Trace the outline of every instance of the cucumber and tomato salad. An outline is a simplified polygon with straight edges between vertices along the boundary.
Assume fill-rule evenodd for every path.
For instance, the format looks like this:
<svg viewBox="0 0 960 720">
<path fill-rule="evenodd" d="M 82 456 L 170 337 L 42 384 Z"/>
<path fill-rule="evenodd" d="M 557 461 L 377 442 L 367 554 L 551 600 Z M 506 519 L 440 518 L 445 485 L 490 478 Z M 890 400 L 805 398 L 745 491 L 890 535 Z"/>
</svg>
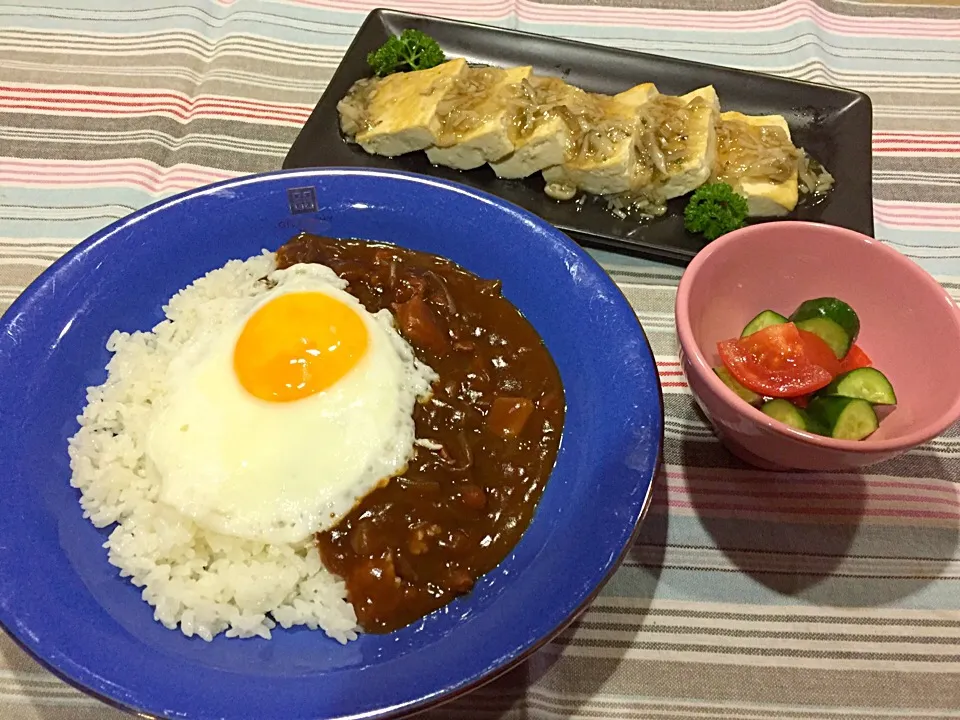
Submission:
<svg viewBox="0 0 960 720">
<path fill-rule="evenodd" d="M 795 428 L 839 439 L 862 440 L 880 427 L 874 406 L 897 404 L 896 395 L 888 379 L 872 365 L 870 358 L 856 343 L 860 328 L 859 317 L 850 305 L 836 298 L 826 297 L 805 301 L 788 317 L 769 309 L 761 312 L 747 323 L 739 337 L 717 343 L 723 366 L 714 369 L 719 378 L 743 400 L 760 408 L 765 414 Z"/>
</svg>

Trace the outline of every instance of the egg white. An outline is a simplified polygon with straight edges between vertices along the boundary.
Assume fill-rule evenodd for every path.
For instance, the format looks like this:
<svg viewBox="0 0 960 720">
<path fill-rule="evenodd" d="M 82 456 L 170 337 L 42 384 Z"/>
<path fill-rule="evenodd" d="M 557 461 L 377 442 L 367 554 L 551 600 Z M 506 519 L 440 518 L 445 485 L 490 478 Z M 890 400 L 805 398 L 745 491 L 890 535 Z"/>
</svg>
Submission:
<svg viewBox="0 0 960 720">
<path fill-rule="evenodd" d="M 358 501 L 385 480 L 402 471 L 414 450 L 415 432 L 412 414 L 417 398 L 425 398 L 436 375 L 432 369 L 416 360 L 412 349 L 394 329 L 392 315 L 386 310 L 370 315 L 355 297 L 343 291 L 347 284 L 326 266 L 306 264 L 272 272 L 267 279 L 276 285 L 255 296 L 241 299 L 226 314 L 228 319 L 198 328 L 198 333 L 166 370 L 163 397 L 151 422 L 146 448 L 148 469 L 159 479 L 159 499 L 207 529 L 237 537 L 268 542 L 297 542 L 336 524 Z M 368 329 L 368 351 L 346 375 L 326 390 L 293 402 L 273 403 L 255 398 L 242 387 L 233 369 L 233 348 L 248 318 L 264 304 L 284 293 L 306 291 L 323 292 L 354 308 Z"/>
</svg>

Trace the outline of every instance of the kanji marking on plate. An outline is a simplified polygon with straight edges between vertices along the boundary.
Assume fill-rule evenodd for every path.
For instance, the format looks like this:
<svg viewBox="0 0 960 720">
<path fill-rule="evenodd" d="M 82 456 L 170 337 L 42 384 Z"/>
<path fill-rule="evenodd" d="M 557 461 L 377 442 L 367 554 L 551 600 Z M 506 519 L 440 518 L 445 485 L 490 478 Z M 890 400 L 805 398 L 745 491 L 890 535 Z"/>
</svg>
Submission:
<svg viewBox="0 0 960 720">
<path fill-rule="evenodd" d="M 315 187 L 311 187 L 291 188 L 287 190 L 289 206 L 291 214 L 300 214 L 316 212 L 318 210 Z"/>
</svg>

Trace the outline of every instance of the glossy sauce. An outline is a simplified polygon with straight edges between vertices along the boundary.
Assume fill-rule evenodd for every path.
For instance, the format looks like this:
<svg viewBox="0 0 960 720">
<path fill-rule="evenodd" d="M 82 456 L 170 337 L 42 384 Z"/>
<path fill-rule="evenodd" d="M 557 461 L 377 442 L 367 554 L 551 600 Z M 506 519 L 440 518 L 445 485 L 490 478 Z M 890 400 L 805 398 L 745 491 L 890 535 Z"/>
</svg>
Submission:
<svg viewBox="0 0 960 720">
<path fill-rule="evenodd" d="M 445 259 L 389 245 L 300 234 L 281 248 L 276 255 L 280 268 L 301 262 L 323 262 L 349 282 L 349 289 L 371 313 L 387 307 L 394 313 L 398 328 L 420 358 L 439 374 L 431 399 L 417 405 L 414 415 L 418 445 L 406 471 L 363 499 L 334 529 L 316 536 L 325 567 L 344 578 L 361 626 L 369 632 L 386 632 L 404 626 L 471 590 L 476 579 L 496 566 L 516 544 L 529 523 L 556 459 L 564 416 L 564 396 L 558 370 L 534 328 L 500 293 L 499 282 L 483 280 Z"/>
</svg>

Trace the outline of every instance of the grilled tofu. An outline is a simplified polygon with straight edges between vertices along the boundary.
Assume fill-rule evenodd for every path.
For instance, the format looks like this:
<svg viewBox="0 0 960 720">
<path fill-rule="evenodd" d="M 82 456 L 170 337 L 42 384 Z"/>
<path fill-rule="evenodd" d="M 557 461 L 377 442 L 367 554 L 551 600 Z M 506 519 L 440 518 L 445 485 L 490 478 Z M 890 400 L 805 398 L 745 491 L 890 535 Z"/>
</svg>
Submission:
<svg viewBox="0 0 960 720">
<path fill-rule="evenodd" d="M 781 115 L 750 116 L 734 111 L 721 113 L 718 129 L 718 153 L 713 172 L 713 179 L 728 183 L 747 199 L 749 215 L 755 217 L 776 217 L 785 215 L 795 209 L 799 199 L 797 160 L 799 153 L 793 145 L 788 124 Z M 745 177 L 747 164 L 759 162 L 768 166 L 767 177 Z M 757 158 L 758 147 L 763 157 Z"/>
<path fill-rule="evenodd" d="M 457 58 L 430 69 L 390 75 L 372 85 L 366 94 L 363 121 L 353 139 L 367 152 L 390 157 L 425 149 L 436 143 L 439 124 L 436 114 L 438 106 L 451 85 L 466 70 L 466 60 Z M 341 119 L 345 115 L 341 108 Z"/>
<path fill-rule="evenodd" d="M 511 115 L 509 102 L 512 86 L 528 77 L 532 71 L 531 65 L 504 70 L 497 68 L 468 68 L 453 83 L 440 104 L 437 115 L 440 128 L 435 146 L 427 149 L 426 154 L 432 163 L 463 170 L 476 168 L 490 161 L 498 161 L 515 149 L 509 133 Z"/>
<path fill-rule="evenodd" d="M 548 167 L 561 164 L 565 160 L 569 128 L 563 116 L 568 113 L 568 107 L 586 102 L 587 93 L 557 78 L 538 76 L 532 76 L 514 87 L 513 96 L 510 101 L 512 122 L 510 137 L 515 149 L 503 159 L 490 163 L 493 170 L 500 178 L 524 178 Z"/>
<path fill-rule="evenodd" d="M 708 180 L 728 183 L 747 199 L 750 216 L 784 216 L 798 205 L 798 169 L 805 156 L 793 144 L 787 123 L 781 115 L 750 116 L 737 112 L 720 112 L 716 90 L 710 85 L 681 96 L 661 96 L 653 84 L 642 84 L 614 96 L 588 93 L 557 78 L 533 75 L 531 66 L 511 68 L 471 68 L 459 57 L 431 69 L 358 80 L 338 105 L 341 127 L 348 140 L 360 144 L 366 152 L 390 157 L 424 149 L 432 163 L 467 170 L 489 163 L 499 178 L 522 178 L 542 171 L 548 196 L 569 200 L 580 191 L 615 198 L 624 205 L 655 216 L 665 211 L 667 200 L 690 193 Z"/>
<path fill-rule="evenodd" d="M 637 161 L 635 138 L 638 127 L 637 109 L 658 94 L 655 85 L 646 83 L 614 96 L 591 95 L 591 102 L 579 117 L 574 118 L 577 122 L 569 137 L 567 158 L 563 164 L 543 170 L 547 194 L 556 199 L 569 199 L 579 189 L 592 194 L 605 195 L 625 192 L 634 186 Z"/>
<path fill-rule="evenodd" d="M 711 175 L 715 162 L 717 150 L 716 126 L 719 116 L 719 99 L 713 86 L 707 86 L 676 98 L 658 97 L 650 106 L 659 106 L 653 116 L 658 125 L 653 130 L 663 155 L 654 163 L 658 171 L 653 182 L 658 195 L 667 200 L 689 193 L 707 181 Z"/>
</svg>

